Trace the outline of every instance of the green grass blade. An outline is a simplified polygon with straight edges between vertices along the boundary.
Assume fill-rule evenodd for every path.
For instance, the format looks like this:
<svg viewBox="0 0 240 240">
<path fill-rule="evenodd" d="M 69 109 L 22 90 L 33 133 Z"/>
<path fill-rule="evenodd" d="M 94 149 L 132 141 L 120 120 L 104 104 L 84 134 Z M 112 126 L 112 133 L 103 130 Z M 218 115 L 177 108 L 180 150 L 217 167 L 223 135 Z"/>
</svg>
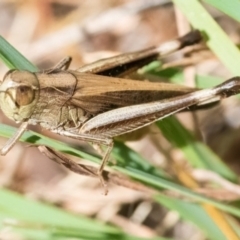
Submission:
<svg viewBox="0 0 240 240">
<path fill-rule="evenodd" d="M 237 181 L 237 176 L 222 162 L 220 158 L 210 150 L 207 146 L 200 142 L 195 140 L 191 133 L 187 131 L 185 127 L 183 127 L 175 117 L 172 116 L 157 122 L 157 125 L 161 130 L 164 136 L 176 147 L 182 150 L 187 160 L 194 166 L 198 168 L 203 168 L 211 170 L 218 173 L 224 177 L 233 181 Z"/>
<path fill-rule="evenodd" d="M 18 224 L 23 227 L 18 227 L 16 230 L 23 233 L 23 235 L 28 237 L 31 239 L 54 239 L 55 236 L 57 239 L 74 237 L 78 239 L 105 239 L 144 240 L 145 238 L 134 237 L 124 233 L 124 232 L 117 228 L 95 220 L 80 216 L 74 216 L 74 215 L 63 211 L 53 206 L 33 201 L 22 197 L 18 194 L 1 188 L 0 193 L 0 228 L 4 227 L 3 221 L 7 219 L 10 220 L 18 220 Z M 154 238 L 151 240 L 169 240 L 165 238 Z"/>
<path fill-rule="evenodd" d="M 228 37 L 226 34 L 214 20 L 198 0 L 193 0 L 189 1 L 183 0 L 172 0 L 183 13 L 187 18 L 194 28 L 201 30 L 207 37 L 207 44 L 209 47 L 216 55 L 224 65 L 230 70 L 232 74 L 236 75 L 240 75 L 240 67 L 239 69 L 240 61 L 240 53 L 238 49 L 234 44 Z"/>
<path fill-rule="evenodd" d="M 10 69 L 15 69 L 28 70 L 34 72 L 36 72 L 38 69 L 29 61 L 20 53 L 10 44 L 1 36 L 0 37 L 0 57 L 4 62 Z"/>
<path fill-rule="evenodd" d="M 76 216 L 66 212 L 62 211 L 51 205 L 44 204 L 35 202 L 27 199 L 22 198 L 19 194 L 9 191 L 5 189 L 1 189 L 0 194 L 0 211 L 6 214 L 10 217 L 12 217 L 23 220 L 29 222 L 33 222 L 45 224 L 62 226 L 67 227 L 73 227 L 81 229 L 92 229 L 92 225 L 94 222 L 95 231 L 104 231 L 115 232 L 119 231 L 116 228 L 108 226 L 99 222 L 84 217 Z"/>
<path fill-rule="evenodd" d="M 217 208 L 238 217 L 240 217 L 240 209 L 237 207 L 232 206 L 227 203 L 222 203 L 216 200 L 212 199 L 209 198 L 194 192 L 191 190 L 185 187 L 178 184 L 165 179 L 160 178 L 151 174 L 135 169 L 126 168 L 124 169 L 116 166 L 112 168 L 117 170 L 126 174 L 134 179 L 154 187 L 157 189 L 161 190 L 162 189 L 166 189 L 171 190 L 177 192 L 182 195 L 188 197 L 194 201 L 198 202 L 199 203 L 206 203 L 216 207 Z M 156 195 L 156 197 L 162 195 Z"/>
<path fill-rule="evenodd" d="M 50 147 L 62 152 L 78 156 L 85 159 L 89 159 L 91 161 L 98 163 L 100 162 L 100 159 L 92 155 L 88 154 L 84 152 L 78 151 L 76 149 L 72 148 L 64 143 L 59 141 L 54 140 L 37 133 L 30 131 L 26 131 L 22 136 L 19 141 L 27 142 L 31 144 L 38 145 L 42 145 Z M 0 125 L 0 136 L 2 137 L 9 138 L 18 130 L 15 128 L 7 125 L 1 124 Z"/>
<path fill-rule="evenodd" d="M 162 205 L 172 210 L 176 211 L 180 214 L 182 218 L 192 223 L 204 232 L 206 236 L 210 239 L 217 240 L 226 240 L 225 236 L 222 233 L 218 227 L 202 207 L 197 204 L 183 201 L 179 199 L 175 199 L 164 195 L 160 195 L 155 198 L 157 202 L 158 202 Z"/>
<path fill-rule="evenodd" d="M 238 0 L 205 0 L 203 1 L 211 5 L 229 16 L 236 20 L 240 22 L 240 13 L 239 15 L 240 9 L 240 1 Z"/>
</svg>

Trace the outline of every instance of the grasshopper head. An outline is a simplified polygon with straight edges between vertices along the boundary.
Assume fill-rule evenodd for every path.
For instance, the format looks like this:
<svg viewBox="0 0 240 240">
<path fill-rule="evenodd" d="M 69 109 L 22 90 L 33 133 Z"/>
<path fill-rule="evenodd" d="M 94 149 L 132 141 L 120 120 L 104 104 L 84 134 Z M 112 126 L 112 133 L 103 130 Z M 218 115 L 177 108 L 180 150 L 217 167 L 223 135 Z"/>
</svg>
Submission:
<svg viewBox="0 0 240 240">
<path fill-rule="evenodd" d="M 31 116 L 33 112 L 39 96 L 39 83 L 37 78 L 35 74 L 27 71 L 14 70 L 10 70 L 5 76 L 0 86 L 0 106 L 5 115 L 16 122 L 20 122 L 28 120 Z"/>
</svg>

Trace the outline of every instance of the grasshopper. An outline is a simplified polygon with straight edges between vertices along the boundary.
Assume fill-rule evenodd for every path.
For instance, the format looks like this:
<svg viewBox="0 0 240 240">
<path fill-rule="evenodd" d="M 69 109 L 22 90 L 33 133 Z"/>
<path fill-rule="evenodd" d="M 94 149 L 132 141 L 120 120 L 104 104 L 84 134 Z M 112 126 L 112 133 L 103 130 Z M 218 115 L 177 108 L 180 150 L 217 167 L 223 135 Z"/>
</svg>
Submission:
<svg viewBox="0 0 240 240">
<path fill-rule="evenodd" d="M 67 58 L 58 64 L 54 68 L 39 72 L 33 72 L 18 70 L 11 70 L 7 72 L 0 86 L 0 106 L 5 115 L 16 122 L 21 124 L 14 136 L 7 141 L 0 151 L 0 155 L 5 155 L 15 144 L 30 124 L 39 124 L 44 128 L 61 135 L 99 145 L 105 145 L 106 147 L 98 173 L 101 183 L 105 186 L 102 176 L 103 169 L 109 158 L 113 145 L 113 138 L 134 131 L 175 113 L 211 101 L 216 101 L 240 92 L 240 77 L 235 77 L 211 89 L 202 90 L 169 83 L 160 83 L 125 79 L 121 77 L 132 72 L 154 60 L 167 55 L 184 47 L 200 42 L 202 38 L 199 31 L 194 31 L 178 39 L 168 42 L 156 47 L 152 47 L 138 52 L 128 53 L 105 59 L 83 66 L 76 70 L 68 70 L 72 58 Z"/>
</svg>

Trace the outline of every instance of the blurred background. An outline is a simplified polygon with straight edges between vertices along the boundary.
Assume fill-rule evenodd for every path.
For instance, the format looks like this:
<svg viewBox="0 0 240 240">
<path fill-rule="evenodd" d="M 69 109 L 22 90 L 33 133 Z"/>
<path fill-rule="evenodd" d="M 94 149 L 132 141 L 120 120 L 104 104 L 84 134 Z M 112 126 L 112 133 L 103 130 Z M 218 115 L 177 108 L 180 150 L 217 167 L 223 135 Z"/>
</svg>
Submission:
<svg viewBox="0 0 240 240">
<path fill-rule="evenodd" d="M 191 28 L 183 14 L 169 0 L 93 0 L 89 1 L 77 0 L 43 0 L 39 1 L 31 0 L 0 0 L 0 34 L 28 59 L 40 69 L 48 69 L 67 56 L 72 56 L 73 60 L 70 68 L 75 69 L 84 64 L 121 53 L 139 50 L 168 41 L 188 32 Z M 41 154 L 37 148 L 26 144 L 19 143 L 5 156 L 0 158 L 0 185 L 4 187 L 20 193 L 32 199 L 50 203 L 75 214 L 81 214 L 120 227 L 125 232 L 135 236 L 148 238 L 158 236 L 168 237 L 174 239 L 186 239 L 197 240 L 208 239 L 198 227 L 188 221 L 183 221 L 179 213 L 168 209 L 153 201 L 149 194 L 109 183 L 109 192 L 107 196 L 102 195 L 102 189 L 97 179 L 78 175 L 69 171 Z M 233 98 L 212 109 L 194 113 L 182 113 L 178 115 L 179 119 L 200 139 L 209 145 L 225 162 L 236 173 L 240 173 L 239 160 L 240 155 L 239 148 L 239 113 L 240 108 L 238 99 Z M 195 74 L 208 75 L 218 78 L 226 79 L 232 77 L 230 73 L 203 44 L 165 60 L 165 67 L 182 67 L 185 78 L 183 85 L 195 86 Z M 173 170 L 169 164 L 169 156 L 179 164 L 186 165 L 183 155 L 180 151 L 172 147 L 162 135 L 153 127 L 147 136 L 140 140 L 126 143 L 156 166 L 167 169 L 170 174 Z M 240 42 L 240 25 L 231 18 L 210 6 L 205 4 L 206 9 L 236 44 Z M 63 141 L 76 147 L 81 146 L 90 152 L 88 145 L 57 136 L 37 127 L 31 127 L 32 130 L 37 131 L 44 135 Z M 0 239 L 23 239 L 4 226 L 0 231 Z M 1 123 L 17 126 L 1 113 L 0 118 Z M 8 68 L 2 63 L 0 67 L 0 78 L 2 79 Z M 156 80 L 156 76 L 147 74 L 138 78 Z M 237 200 L 239 196 L 229 194 L 228 197 Z M 226 194 L 220 194 L 220 200 L 225 200 Z M 7 139 L 1 138 L 0 145 L 4 144 Z"/>
</svg>

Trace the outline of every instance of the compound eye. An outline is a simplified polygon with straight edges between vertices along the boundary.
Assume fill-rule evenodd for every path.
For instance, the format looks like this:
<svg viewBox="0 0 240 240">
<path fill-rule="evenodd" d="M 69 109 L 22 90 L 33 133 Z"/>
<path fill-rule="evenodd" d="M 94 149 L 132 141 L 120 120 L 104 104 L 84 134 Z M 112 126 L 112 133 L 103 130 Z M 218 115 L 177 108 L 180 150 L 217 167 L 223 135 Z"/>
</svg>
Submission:
<svg viewBox="0 0 240 240">
<path fill-rule="evenodd" d="M 34 100 L 35 96 L 35 91 L 29 86 L 19 86 L 18 88 L 17 86 L 16 93 L 16 99 L 15 99 L 17 104 L 19 105 L 17 106 L 24 106 L 30 104 Z"/>
</svg>

